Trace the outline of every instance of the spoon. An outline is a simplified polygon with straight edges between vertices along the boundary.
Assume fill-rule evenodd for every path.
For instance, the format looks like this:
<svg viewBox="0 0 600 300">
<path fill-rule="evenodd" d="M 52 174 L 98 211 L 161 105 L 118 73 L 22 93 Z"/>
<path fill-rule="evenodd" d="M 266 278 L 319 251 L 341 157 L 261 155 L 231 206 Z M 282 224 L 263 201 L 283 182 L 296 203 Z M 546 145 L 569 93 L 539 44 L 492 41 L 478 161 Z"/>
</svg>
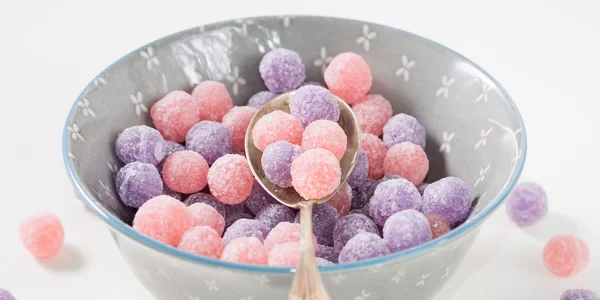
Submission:
<svg viewBox="0 0 600 300">
<path fill-rule="evenodd" d="M 259 119 L 265 115 L 274 111 L 279 110 L 289 113 L 291 96 L 296 92 L 292 91 L 280 95 L 263 106 L 254 116 L 250 122 L 247 131 L 245 141 L 245 153 L 251 169 L 256 179 L 267 192 L 279 202 L 289 207 L 300 209 L 301 229 L 300 253 L 293 283 L 289 296 L 289 300 L 330 300 L 320 277 L 314 251 L 312 216 L 312 209 L 314 205 L 321 204 L 328 201 L 342 186 L 346 181 L 355 165 L 360 147 L 360 141 L 359 126 L 355 116 L 349 105 L 339 98 L 334 96 L 339 106 L 340 116 L 338 123 L 347 136 L 347 148 L 340 162 L 341 172 L 341 183 L 332 194 L 320 199 L 305 199 L 298 194 L 293 187 L 287 188 L 282 188 L 270 182 L 266 176 L 262 167 L 262 152 L 253 145 L 252 130 Z"/>
</svg>

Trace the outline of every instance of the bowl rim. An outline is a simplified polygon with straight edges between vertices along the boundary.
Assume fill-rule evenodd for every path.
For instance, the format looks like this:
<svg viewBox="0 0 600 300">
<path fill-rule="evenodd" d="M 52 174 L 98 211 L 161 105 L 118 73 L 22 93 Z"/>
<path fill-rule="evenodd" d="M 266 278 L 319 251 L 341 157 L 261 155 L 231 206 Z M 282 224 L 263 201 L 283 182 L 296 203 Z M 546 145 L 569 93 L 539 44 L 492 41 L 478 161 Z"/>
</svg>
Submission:
<svg viewBox="0 0 600 300">
<path fill-rule="evenodd" d="M 335 17 L 297 14 L 299 15 L 268 15 L 226 20 L 198 26 L 180 31 L 166 36 L 146 44 L 130 52 L 111 64 L 96 76 L 82 91 L 70 109 L 63 129 L 62 154 L 68 176 L 80 200 L 84 202 L 94 213 L 114 230 L 141 244 L 154 250 L 176 258 L 219 268 L 225 268 L 242 271 L 275 274 L 295 273 L 295 267 L 274 267 L 242 264 L 223 261 L 190 253 L 162 243 L 135 231 L 132 227 L 111 214 L 108 210 L 99 204 L 83 187 L 69 157 L 68 150 L 69 126 L 78 103 L 84 98 L 86 93 L 93 84 L 95 78 L 103 74 L 130 56 L 158 43 L 168 40 L 180 35 L 197 30 L 202 26 L 218 27 L 232 23 L 239 20 L 248 20 L 259 21 L 285 17 L 311 19 L 334 20 L 342 22 L 358 22 L 362 24 L 378 26 L 393 30 L 421 40 L 425 43 L 446 51 L 467 63 L 488 78 L 498 89 L 512 109 L 521 129 L 521 155 L 517 160 L 509 179 L 505 184 L 499 194 L 487 207 L 455 229 L 441 237 L 407 250 L 371 259 L 350 263 L 319 267 L 322 274 L 368 268 L 409 259 L 434 250 L 439 247 L 449 243 L 478 227 L 485 220 L 500 206 L 518 182 L 523 169 L 527 154 L 527 136 L 524 122 L 518 108 L 508 93 L 496 79 L 474 62 L 455 51 L 441 44 L 419 35 L 386 25 L 362 20 Z"/>
</svg>

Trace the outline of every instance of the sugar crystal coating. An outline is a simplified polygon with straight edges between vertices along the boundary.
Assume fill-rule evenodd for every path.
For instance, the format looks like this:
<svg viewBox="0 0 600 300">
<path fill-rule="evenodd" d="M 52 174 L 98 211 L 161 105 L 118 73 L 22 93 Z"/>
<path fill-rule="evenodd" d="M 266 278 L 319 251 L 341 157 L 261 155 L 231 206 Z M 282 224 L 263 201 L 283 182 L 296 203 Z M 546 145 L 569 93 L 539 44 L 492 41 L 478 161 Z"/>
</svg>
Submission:
<svg viewBox="0 0 600 300">
<path fill-rule="evenodd" d="M 44 213 L 36 213 L 22 221 L 19 227 L 19 233 L 20 239 L 24 247 L 35 257 L 41 259 L 49 258 L 57 254 L 62 247 L 64 242 L 64 230 L 60 220 L 54 213 Z"/>
<path fill-rule="evenodd" d="M 207 226 L 211 228 L 221 236 L 222 236 L 224 231 L 225 225 L 225 220 L 223 216 L 215 209 L 211 206 L 207 204 L 203 203 L 196 203 L 189 206 L 188 209 L 192 215 L 193 221 L 193 226 Z"/>
<path fill-rule="evenodd" d="M 119 170 L 115 178 L 115 187 L 121 201 L 127 206 L 137 208 L 153 197 L 163 194 L 163 183 L 156 167 L 152 164 L 139 162 L 134 162 L 126 165 Z"/>
<path fill-rule="evenodd" d="M 317 239 L 317 243 L 322 245 L 329 246 L 333 246 L 333 231 L 336 223 L 340 216 L 337 210 L 332 206 L 328 203 L 323 203 L 313 208 L 312 218 L 313 232 Z M 300 217 L 300 212 L 298 212 L 294 220 L 297 224 L 301 222 Z"/>
<path fill-rule="evenodd" d="M 213 258 L 218 259 L 220 258 L 224 248 L 223 242 L 220 236 L 215 230 L 207 226 L 195 226 L 186 231 L 181 238 L 180 242 L 177 247 L 180 249 L 196 254 Z"/>
<path fill-rule="evenodd" d="M 184 146 L 178 143 L 170 141 L 165 141 L 165 146 L 166 144 L 165 151 L 165 155 L 163 159 L 157 166 L 158 171 L 162 174 L 162 167 L 163 169 L 164 164 L 170 155 L 176 152 L 186 150 Z"/>
<path fill-rule="evenodd" d="M 333 247 L 317 244 L 316 252 L 315 254 L 317 258 L 322 258 L 333 263 L 337 263 L 338 259 L 338 257 L 335 252 Z"/>
<path fill-rule="evenodd" d="M 249 106 L 236 106 L 231 109 L 223 118 L 222 123 L 223 126 L 228 129 L 231 134 L 232 138 L 232 144 L 233 150 L 239 153 L 245 152 L 245 138 L 248 127 L 251 120 L 259 109 Z"/>
<path fill-rule="evenodd" d="M 199 108 L 200 119 L 205 120 L 221 122 L 224 115 L 233 107 L 232 100 L 226 87 L 222 83 L 214 81 L 203 81 L 194 88 L 191 94 L 194 98 Z"/>
<path fill-rule="evenodd" d="M 352 109 L 360 126 L 361 132 L 368 133 L 378 136 L 382 135 L 384 126 L 392 116 L 393 112 L 390 102 L 380 95 L 376 94 L 366 95 L 366 100 L 353 105 Z"/>
<path fill-rule="evenodd" d="M 425 190 L 423 197 L 423 208 L 422 210 L 424 214 L 437 214 L 445 218 L 453 228 L 466 219 L 469 213 L 473 199 L 466 183 L 460 179 L 455 177 L 446 177 L 429 185 Z"/>
<path fill-rule="evenodd" d="M 422 199 L 416 187 L 408 181 L 404 179 L 393 179 L 380 183 L 377 187 L 374 194 L 369 203 L 369 213 L 377 225 L 384 226 L 384 225 L 389 217 L 400 211 L 411 209 L 418 210 L 421 208 L 422 203 Z"/>
<path fill-rule="evenodd" d="M 364 183 L 356 188 L 353 188 L 352 195 L 351 208 L 352 210 L 356 209 L 360 209 L 364 207 L 368 208 L 368 204 L 373 194 L 369 194 L 371 186 L 377 182 L 371 179 L 367 179 Z"/>
<path fill-rule="evenodd" d="M 396 213 L 388 218 L 383 228 L 383 237 L 387 245 L 389 250 L 393 253 L 414 247 L 429 241 L 432 239 L 432 234 L 428 220 L 422 213 L 412 209 L 408 209 Z"/>
<path fill-rule="evenodd" d="M 590 290 L 582 289 L 567 289 L 561 296 L 560 300 L 600 300 L 600 296 L 596 293 Z"/>
<path fill-rule="evenodd" d="M 139 232 L 149 237 L 169 245 L 174 246 L 178 245 L 184 233 L 193 226 L 193 220 L 192 215 L 185 205 L 181 202 L 169 196 L 162 195 L 153 198 L 144 203 L 139 209 L 135 215 L 133 222 L 133 228 Z"/>
<path fill-rule="evenodd" d="M 211 165 L 219 158 L 227 154 L 232 153 L 232 136 L 229 130 L 219 123 L 212 121 L 201 121 L 190 129 L 186 136 L 186 148 L 196 152 L 201 155 L 206 160 L 209 165 Z"/>
<path fill-rule="evenodd" d="M 302 140 L 302 134 L 304 130 L 301 122 L 292 115 L 278 110 L 263 116 L 256 122 L 252 131 L 252 135 L 254 146 L 263 152 L 267 146 L 278 141 L 286 141 L 293 144 L 300 145 Z"/>
<path fill-rule="evenodd" d="M 163 165 L 162 176 L 164 182 L 171 190 L 182 193 L 189 194 L 201 191 L 207 185 L 207 176 L 209 169 L 207 162 L 201 155 L 193 151 L 187 150 L 173 153 Z"/>
<path fill-rule="evenodd" d="M 349 52 L 337 54 L 329 64 L 324 73 L 324 79 L 331 92 L 340 97 L 349 104 L 354 104 L 364 100 L 372 84 L 372 75 L 369 67 L 367 63 L 360 55 Z"/>
<path fill-rule="evenodd" d="M 255 265 L 268 265 L 268 254 L 264 246 L 260 240 L 255 237 L 240 237 L 229 242 L 222 252 L 221 260 L 225 261 Z"/>
<path fill-rule="evenodd" d="M 264 55 L 259 65 L 259 71 L 266 87 L 273 93 L 280 93 L 295 89 L 301 85 L 305 79 L 305 67 L 299 55 L 294 51 L 283 48 L 279 48 L 270 51 Z"/>
<path fill-rule="evenodd" d="M 352 189 L 348 183 L 344 183 L 344 184 L 340 189 L 327 203 L 333 207 L 338 211 L 339 215 L 343 216 L 347 215 L 350 210 L 351 206 L 351 201 L 353 196 Z"/>
<path fill-rule="evenodd" d="M 380 179 L 384 174 L 384 160 L 387 153 L 388 149 L 382 141 L 377 136 L 366 133 L 361 134 L 361 148 L 365 151 L 368 161 L 368 178 L 376 180 Z"/>
<path fill-rule="evenodd" d="M 300 242 L 287 242 L 275 245 L 268 253 L 268 266 L 287 267 L 293 267 L 297 265 L 299 256 L 300 246 Z"/>
<path fill-rule="evenodd" d="M 223 216 L 227 216 L 226 204 L 223 203 L 215 199 L 212 195 L 203 192 L 199 192 L 190 195 L 183 203 L 187 206 L 190 206 L 196 203 L 204 203 L 214 208 L 217 212 Z"/>
<path fill-rule="evenodd" d="M 228 227 L 223 236 L 223 241 L 226 246 L 229 242 L 237 238 L 244 237 L 256 237 L 259 241 L 263 242 L 269 233 L 269 229 L 266 225 L 261 222 L 257 220 L 247 219 L 240 219 L 236 221 L 232 225 Z"/>
<path fill-rule="evenodd" d="M 305 199 L 310 200 L 322 198 L 333 193 L 340 183 L 341 179 L 341 171 L 339 163 L 336 157 L 329 151 L 317 148 L 304 152 L 293 161 L 291 171 L 293 188 Z"/>
<path fill-rule="evenodd" d="M 278 224 L 282 222 L 293 222 L 295 215 L 294 211 L 288 207 L 284 205 L 280 204 L 269 204 L 262 209 L 256 214 L 255 219 L 263 223 L 269 227 L 269 229 L 274 228 Z"/>
<path fill-rule="evenodd" d="M 16 299 L 8 290 L 1 288 L 0 289 L 0 300 L 16 300 Z"/>
<path fill-rule="evenodd" d="M 447 220 L 443 217 L 439 215 L 435 214 L 430 214 L 426 215 L 426 217 L 429 221 L 430 227 L 432 234 L 432 238 L 435 239 L 451 231 L 451 228 Z"/>
<path fill-rule="evenodd" d="M 155 129 L 145 125 L 140 125 L 127 128 L 120 133 L 115 143 L 115 153 L 121 162 L 126 164 L 138 161 L 139 162 L 148 163 L 156 166 L 163 160 L 166 150 L 166 145 L 164 140 L 160 133 Z"/>
<path fill-rule="evenodd" d="M 590 258 L 589 250 L 585 242 L 577 237 L 570 235 L 557 235 L 548 241 L 543 250 L 543 260 L 548 270 L 552 273 L 560 277 L 568 277 L 579 273 L 586 268 L 589 262 Z"/>
<path fill-rule="evenodd" d="M 290 242 L 299 242 L 300 240 L 301 229 L 300 224 L 298 224 L 287 222 L 281 222 L 272 229 L 270 231 L 264 240 L 264 244 L 267 250 L 267 251 L 271 251 L 276 245 L 285 243 Z M 317 244 L 315 236 L 314 238 L 314 244 Z"/>
<path fill-rule="evenodd" d="M 538 222 L 546 216 L 548 212 L 548 202 L 546 194 L 542 187 L 535 183 L 522 183 L 516 186 L 506 201 L 507 212 L 510 218 L 518 225 L 522 227 L 530 226 Z"/>
<path fill-rule="evenodd" d="M 426 132 L 424 127 L 412 116 L 400 113 L 394 116 L 386 123 L 383 129 L 383 143 L 389 148 L 396 144 L 404 142 L 410 142 L 419 146 L 424 149 L 426 145 Z"/>
<path fill-rule="evenodd" d="M 343 129 L 335 122 L 324 120 L 318 120 L 311 123 L 305 129 L 302 135 L 302 150 L 306 151 L 317 148 L 325 149 L 334 154 L 337 159 L 340 160 L 346 151 L 347 143 L 347 137 Z"/>
<path fill-rule="evenodd" d="M 337 122 L 340 115 L 339 105 L 330 91 L 322 87 L 313 85 L 308 85 L 300 88 L 292 95 L 289 106 L 291 114 L 299 120 L 301 121 L 304 127 L 317 120 L 327 120 Z"/>
<path fill-rule="evenodd" d="M 291 167 L 292 163 L 302 152 L 302 148 L 298 146 L 285 141 L 278 141 L 271 144 L 264 150 L 261 160 L 263 169 L 267 178 L 273 183 L 284 188 L 291 187 L 292 185 Z"/>
<path fill-rule="evenodd" d="M 347 263 L 359 261 L 372 258 L 384 256 L 390 253 L 384 240 L 377 234 L 366 232 L 360 232 L 350 239 L 342 249 L 339 255 L 339 263 Z"/>
<path fill-rule="evenodd" d="M 395 174 L 399 175 L 413 183 L 416 187 L 421 184 L 429 171 L 429 161 L 426 154 L 422 148 L 409 142 L 403 142 L 394 145 L 389 149 L 384 159 L 384 170 L 386 174 Z"/>
<path fill-rule="evenodd" d="M 334 251 L 339 254 L 342 249 L 350 239 L 359 233 L 364 232 L 379 234 L 379 230 L 373 220 L 364 215 L 360 214 L 349 214 L 349 215 L 342 217 L 336 222 L 333 233 L 334 243 Z"/>
<path fill-rule="evenodd" d="M 325 266 L 334 265 L 336 264 L 326 259 L 320 257 L 316 257 L 315 259 L 317 263 L 318 266 Z"/>
<path fill-rule="evenodd" d="M 243 212 L 238 212 L 240 213 L 235 213 L 227 216 L 225 219 L 225 228 L 228 228 L 239 219 L 247 219 L 251 220 L 254 219 L 254 216 L 249 213 Z"/>
<path fill-rule="evenodd" d="M 242 202 L 248 197 L 251 192 L 254 178 L 247 161 L 243 156 L 235 154 L 228 154 L 216 160 L 209 170 L 208 175 L 208 184 L 212 195 L 218 200 L 227 204 L 238 204 Z"/>
<path fill-rule="evenodd" d="M 247 105 L 251 107 L 258 108 L 260 108 L 270 101 L 276 97 L 278 95 L 269 91 L 262 91 L 253 95 L 249 100 Z"/>
<path fill-rule="evenodd" d="M 244 203 L 245 207 L 251 212 L 256 215 L 262 208 L 269 204 L 274 204 L 278 203 L 258 182 L 256 179 L 254 179 L 251 192 Z"/>
<path fill-rule="evenodd" d="M 156 129 L 160 132 L 164 139 L 176 142 L 184 142 L 187 133 L 194 125 L 200 121 L 199 107 L 194 98 L 194 97 L 182 91 L 171 91 L 152 106 L 150 112 L 151 119 Z"/>
<path fill-rule="evenodd" d="M 359 149 L 357 160 L 354 167 L 347 180 L 347 182 L 353 189 L 363 184 L 368 177 L 369 165 L 368 159 L 366 153 L 363 149 Z"/>
</svg>

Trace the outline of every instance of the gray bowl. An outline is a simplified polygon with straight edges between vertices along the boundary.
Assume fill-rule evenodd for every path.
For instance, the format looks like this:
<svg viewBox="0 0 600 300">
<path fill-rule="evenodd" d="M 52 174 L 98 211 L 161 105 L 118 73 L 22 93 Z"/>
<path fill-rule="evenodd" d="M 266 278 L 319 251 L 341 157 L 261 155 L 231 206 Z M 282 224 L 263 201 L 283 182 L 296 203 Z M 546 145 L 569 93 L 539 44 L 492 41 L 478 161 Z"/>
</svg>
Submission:
<svg viewBox="0 0 600 300">
<path fill-rule="evenodd" d="M 156 298 L 172 300 L 217 299 L 286 299 L 294 269 L 234 264 L 194 255 L 157 242 L 139 234 L 130 227 L 134 211 L 122 205 L 115 192 L 113 177 L 121 165 L 113 152 L 114 142 L 119 132 L 128 126 L 151 123 L 147 112 L 152 103 L 171 90 L 189 90 L 200 81 L 209 79 L 223 82 L 229 89 L 235 104 L 243 106 L 252 94 L 265 89 L 258 72 L 258 64 L 265 52 L 278 47 L 285 47 L 299 52 L 307 68 L 307 79 L 321 81 L 324 67 L 336 54 L 349 51 L 358 53 L 368 61 L 374 76 L 372 92 L 382 94 L 392 103 L 395 113 L 402 112 L 416 116 L 428 131 L 427 149 L 432 169 L 426 181 L 432 182 L 448 174 L 460 177 L 468 183 L 476 200 L 470 218 L 451 233 L 415 248 L 381 258 L 322 268 L 324 282 L 333 299 L 406 299 L 415 300 L 432 298 L 460 265 L 483 223 L 499 206 L 518 180 L 525 160 L 526 146 L 525 130 L 520 114 L 507 93 L 492 77 L 472 62 L 449 49 L 418 36 L 396 29 L 370 23 L 325 17 L 299 16 L 277 16 L 228 21 L 194 28 L 155 41 L 129 54 L 106 69 L 87 86 L 71 109 L 64 130 L 64 160 L 70 177 L 81 199 L 108 225 L 118 247 L 133 273 Z"/>
</svg>

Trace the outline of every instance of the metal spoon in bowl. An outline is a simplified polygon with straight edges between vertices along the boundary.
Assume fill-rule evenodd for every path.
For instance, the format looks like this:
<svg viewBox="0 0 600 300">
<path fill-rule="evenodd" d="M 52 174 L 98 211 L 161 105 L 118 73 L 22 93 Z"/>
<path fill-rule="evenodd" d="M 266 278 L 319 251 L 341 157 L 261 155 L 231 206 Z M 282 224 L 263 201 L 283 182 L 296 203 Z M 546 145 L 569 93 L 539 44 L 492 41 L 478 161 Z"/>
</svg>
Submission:
<svg viewBox="0 0 600 300">
<path fill-rule="evenodd" d="M 347 148 L 340 162 L 341 172 L 341 183 L 332 194 L 320 199 L 304 199 L 297 193 L 293 187 L 287 188 L 282 188 L 270 182 L 266 176 L 262 167 L 262 152 L 253 145 L 252 130 L 259 119 L 268 113 L 278 110 L 290 113 L 289 105 L 291 97 L 295 91 L 291 91 L 277 97 L 266 104 L 254 115 L 248 127 L 245 140 L 245 146 L 246 156 L 251 169 L 257 180 L 265 190 L 279 202 L 289 207 L 300 209 L 301 219 L 301 246 L 298 263 L 294 280 L 289 296 L 290 300 L 330 300 L 321 280 L 315 258 L 312 225 L 312 209 L 314 205 L 321 204 L 329 200 L 342 186 L 346 181 L 355 165 L 360 147 L 360 140 L 359 127 L 356 118 L 349 105 L 339 98 L 335 97 L 340 109 L 340 117 L 338 123 L 344 131 L 347 137 Z"/>
</svg>

